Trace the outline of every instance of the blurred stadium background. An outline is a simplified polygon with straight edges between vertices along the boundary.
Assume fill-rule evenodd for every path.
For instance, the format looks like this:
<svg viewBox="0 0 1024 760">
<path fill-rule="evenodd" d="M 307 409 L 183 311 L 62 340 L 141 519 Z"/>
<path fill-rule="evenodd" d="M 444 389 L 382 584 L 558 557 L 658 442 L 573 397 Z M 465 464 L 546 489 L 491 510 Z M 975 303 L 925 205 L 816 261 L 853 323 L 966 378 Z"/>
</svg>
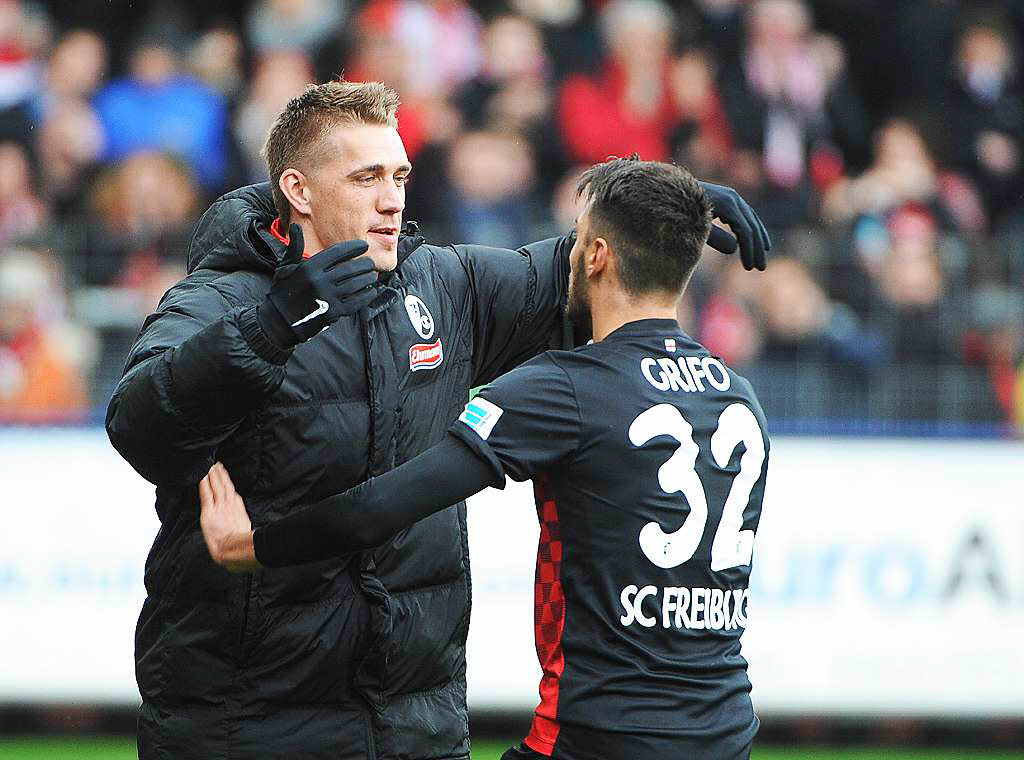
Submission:
<svg viewBox="0 0 1024 760">
<path fill-rule="evenodd" d="M 0 757 L 130 758 L 135 703 L 131 636 L 142 597 L 142 564 L 156 528 L 151 491 L 107 445 L 101 419 L 128 346 L 163 292 L 183 275 L 185 249 L 196 218 L 220 192 L 265 178 L 258 151 L 273 117 L 306 83 L 338 77 L 385 80 L 401 92 L 400 131 L 415 166 L 406 212 L 432 240 L 514 245 L 568 230 L 576 217 L 573 189 L 581 167 L 614 154 L 677 161 L 704 179 L 734 186 L 759 210 L 775 241 L 767 273 L 745 273 L 734 258 L 706 255 L 678 312 L 683 327 L 754 382 L 772 426 L 774 461 L 756 555 L 746 647 L 763 727 L 757 757 L 1012 757 L 1024 744 L 1024 197 L 1024 1 L 933 0 L 302 0 L 109 2 L 105 0 L 0 0 L 0 516 Z M 525 728 L 536 692 L 530 596 L 536 530 L 527 493 L 485 493 L 472 515 L 475 598 L 469 674 L 475 738 L 512 739 Z M 846 744 L 862 750 L 800 750 Z M 483 745 L 476 760 L 498 755 Z"/>
</svg>

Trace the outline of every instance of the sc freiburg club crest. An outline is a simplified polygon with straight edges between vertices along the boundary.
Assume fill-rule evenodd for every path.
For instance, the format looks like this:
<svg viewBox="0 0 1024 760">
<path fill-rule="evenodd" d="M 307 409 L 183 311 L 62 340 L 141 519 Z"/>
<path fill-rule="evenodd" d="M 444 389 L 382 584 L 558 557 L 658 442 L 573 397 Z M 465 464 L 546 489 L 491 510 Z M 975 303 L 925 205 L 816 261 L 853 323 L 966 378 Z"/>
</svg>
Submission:
<svg viewBox="0 0 1024 760">
<path fill-rule="evenodd" d="M 418 297 L 414 295 L 407 295 L 404 301 L 405 306 L 412 325 L 420 337 L 425 340 L 430 338 L 434 332 L 434 320 L 423 301 Z"/>
</svg>

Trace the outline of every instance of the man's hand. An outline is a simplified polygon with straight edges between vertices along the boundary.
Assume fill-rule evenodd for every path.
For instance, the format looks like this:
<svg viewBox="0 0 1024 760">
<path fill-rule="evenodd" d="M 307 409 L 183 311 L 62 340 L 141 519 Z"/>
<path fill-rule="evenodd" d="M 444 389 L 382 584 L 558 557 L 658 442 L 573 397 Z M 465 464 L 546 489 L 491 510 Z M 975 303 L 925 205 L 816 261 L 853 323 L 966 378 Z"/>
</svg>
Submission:
<svg viewBox="0 0 1024 760">
<path fill-rule="evenodd" d="M 257 562 L 253 543 L 251 522 L 242 499 L 237 493 L 226 469 L 221 463 L 217 462 L 199 484 L 199 491 L 201 511 L 200 526 L 209 551 L 214 561 L 232 572 L 245 572 L 260 569 L 261 565 Z"/>
<path fill-rule="evenodd" d="M 376 294 L 372 286 L 378 278 L 370 258 L 357 258 L 369 248 L 365 240 L 350 240 L 335 244 L 308 259 L 302 259 L 304 241 L 301 226 L 291 224 L 289 242 L 284 258 L 276 270 L 273 283 L 264 303 L 257 308 L 257 319 L 266 336 L 281 349 L 289 349 L 315 335 L 344 315 L 354 314 L 371 302 Z"/>
<path fill-rule="evenodd" d="M 762 271 L 766 268 L 766 253 L 771 247 L 771 242 L 765 226 L 754 210 L 749 205 L 734 189 L 705 182 L 700 182 L 712 203 L 714 216 L 730 226 L 733 234 L 716 225 L 712 225 L 711 232 L 708 239 L 708 245 L 723 253 L 730 254 L 735 252 L 738 240 L 743 267 L 748 270 L 756 268 Z"/>
</svg>

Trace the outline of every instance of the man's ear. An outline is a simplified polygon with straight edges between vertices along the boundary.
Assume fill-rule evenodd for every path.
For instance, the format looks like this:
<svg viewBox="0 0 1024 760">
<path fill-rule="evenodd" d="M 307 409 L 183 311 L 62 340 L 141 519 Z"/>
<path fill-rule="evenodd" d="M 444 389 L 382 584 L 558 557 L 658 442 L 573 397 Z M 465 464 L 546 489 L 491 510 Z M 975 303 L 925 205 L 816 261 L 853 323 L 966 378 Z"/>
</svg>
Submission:
<svg viewBox="0 0 1024 760">
<path fill-rule="evenodd" d="M 310 193 L 306 177 L 300 170 L 289 168 L 283 171 L 279 181 L 279 186 L 282 192 L 292 207 L 294 212 L 307 216 L 311 214 Z"/>
<path fill-rule="evenodd" d="M 594 276 L 602 274 L 609 268 L 612 255 L 611 249 L 607 239 L 600 237 L 596 237 L 590 250 L 586 253 L 584 263 L 586 268 L 585 273 L 589 276 Z"/>
</svg>

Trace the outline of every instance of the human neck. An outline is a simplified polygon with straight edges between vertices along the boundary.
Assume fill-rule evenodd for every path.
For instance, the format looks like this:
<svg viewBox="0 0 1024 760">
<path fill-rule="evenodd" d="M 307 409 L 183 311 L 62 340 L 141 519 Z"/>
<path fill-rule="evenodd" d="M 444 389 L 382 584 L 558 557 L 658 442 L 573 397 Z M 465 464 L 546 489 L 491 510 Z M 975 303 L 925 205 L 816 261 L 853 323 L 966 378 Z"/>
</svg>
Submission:
<svg viewBox="0 0 1024 760">
<path fill-rule="evenodd" d="M 302 254 L 304 258 L 309 258 L 322 251 L 325 247 L 319 237 L 309 217 L 299 214 L 293 207 L 289 224 L 284 224 L 279 215 L 271 226 L 271 233 L 285 244 L 289 244 L 291 224 L 296 224 L 301 228 L 303 235 L 303 249 Z"/>
<path fill-rule="evenodd" d="M 636 297 L 617 290 L 606 294 L 592 293 L 591 304 L 591 312 L 593 328 L 593 340 L 597 342 L 604 339 L 609 334 L 627 323 L 644 319 L 677 319 L 675 302 L 670 303 L 666 302 L 664 295 L 659 294 L 655 297 Z"/>
<path fill-rule="evenodd" d="M 322 251 L 325 247 L 318 236 L 315 229 L 308 217 L 303 217 L 295 221 L 302 227 L 303 237 L 304 256 L 308 258 Z"/>
</svg>

